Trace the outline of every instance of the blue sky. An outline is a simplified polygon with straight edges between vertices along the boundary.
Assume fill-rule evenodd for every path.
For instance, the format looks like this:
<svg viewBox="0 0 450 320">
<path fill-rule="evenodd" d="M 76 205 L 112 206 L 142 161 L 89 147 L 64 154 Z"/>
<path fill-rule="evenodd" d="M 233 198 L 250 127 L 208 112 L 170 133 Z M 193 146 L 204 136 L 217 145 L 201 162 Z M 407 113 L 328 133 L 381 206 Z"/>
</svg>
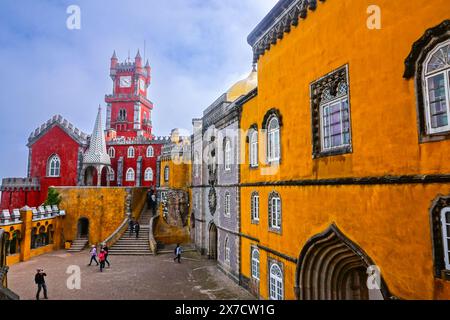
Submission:
<svg viewBox="0 0 450 320">
<path fill-rule="evenodd" d="M 144 39 L 146 42 L 146 55 L 152 67 L 152 83 L 149 90 L 149 98 L 155 105 L 153 116 L 154 131 L 155 135 L 166 135 L 175 127 L 191 129 L 191 119 L 200 116 L 203 110 L 235 82 L 248 74 L 251 70 L 252 52 L 245 38 L 275 4 L 278 0 L 174 0 L 168 1 L 146 0 L 86 0 L 82 1 L 42 0 L 2 0 L 0 6 L 0 59 L 2 67 L 0 73 L 0 177 L 21 177 L 26 175 L 27 152 L 26 143 L 30 132 L 56 114 L 60 114 L 89 134 L 93 126 L 98 105 L 104 106 L 104 95 L 111 93 L 112 83 L 109 77 L 109 61 L 114 49 L 121 61 L 128 57 L 128 50 L 133 58 L 139 47 L 143 56 Z M 81 10 L 81 30 L 70 30 L 66 27 L 67 9 L 71 5 L 78 5 Z"/>
</svg>

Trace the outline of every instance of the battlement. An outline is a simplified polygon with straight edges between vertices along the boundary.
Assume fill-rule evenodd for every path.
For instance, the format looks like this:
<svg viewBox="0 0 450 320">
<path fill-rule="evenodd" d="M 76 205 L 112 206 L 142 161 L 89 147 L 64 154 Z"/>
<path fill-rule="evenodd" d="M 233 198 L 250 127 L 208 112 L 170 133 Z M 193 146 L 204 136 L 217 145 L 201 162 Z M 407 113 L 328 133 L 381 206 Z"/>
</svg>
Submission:
<svg viewBox="0 0 450 320">
<path fill-rule="evenodd" d="M 87 145 L 89 136 L 76 127 L 70 122 L 66 119 L 59 115 L 55 115 L 45 123 L 44 123 L 39 127 L 34 130 L 30 135 L 28 139 L 28 145 L 32 144 L 36 141 L 45 133 L 49 130 L 55 125 L 57 125 L 78 142 L 83 145 Z"/>
<path fill-rule="evenodd" d="M 40 190 L 40 182 L 39 178 L 35 177 L 31 178 L 6 178 L 2 179 L 2 184 L 0 187 L 0 191 L 5 191 L 26 190 Z"/>
<path fill-rule="evenodd" d="M 123 137 L 117 137 L 110 140 L 107 143 L 108 146 L 113 145 L 127 145 L 158 144 L 165 144 L 170 143 L 171 139 L 167 136 L 155 136 L 154 135 L 152 139 L 142 136 L 138 136 L 134 138 L 126 137 L 121 136 Z"/>
</svg>

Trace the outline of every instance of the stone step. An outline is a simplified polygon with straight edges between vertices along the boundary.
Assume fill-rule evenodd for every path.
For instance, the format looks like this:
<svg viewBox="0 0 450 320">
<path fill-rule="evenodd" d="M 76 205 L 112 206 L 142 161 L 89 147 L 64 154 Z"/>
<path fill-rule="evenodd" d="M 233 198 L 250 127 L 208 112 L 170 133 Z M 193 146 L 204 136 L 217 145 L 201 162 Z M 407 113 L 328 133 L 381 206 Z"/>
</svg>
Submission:
<svg viewBox="0 0 450 320">
<path fill-rule="evenodd" d="M 149 251 L 150 252 L 139 252 L 135 253 L 133 252 L 115 253 L 110 253 L 110 255 L 115 256 L 147 256 L 147 255 L 149 256 L 153 254 Z"/>
</svg>

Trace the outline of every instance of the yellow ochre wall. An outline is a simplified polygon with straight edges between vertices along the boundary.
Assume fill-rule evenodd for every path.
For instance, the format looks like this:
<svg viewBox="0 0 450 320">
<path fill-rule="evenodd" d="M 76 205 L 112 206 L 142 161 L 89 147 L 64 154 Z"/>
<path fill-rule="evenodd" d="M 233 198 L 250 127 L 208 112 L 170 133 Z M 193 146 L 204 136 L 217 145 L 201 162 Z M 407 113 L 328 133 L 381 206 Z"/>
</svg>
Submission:
<svg viewBox="0 0 450 320">
<path fill-rule="evenodd" d="M 253 170 L 248 168 L 248 144 L 244 142 L 247 161 L 241 165 L 241 183 L 347 177 L 449 173 L 450 141 L 419 144 L 414 80 L 403 79 L 404 61 L 410 52 L 412 44 L 428 30 L 450 17 L 448 0 L 418 1 L 400 1 L 381 0 L 376 3 L 382 10 L 382 30 L 370 30 L 366 27 L 367 9 L 373 2 L 364 0 L 329 0 L 324 3 L 319 2 L 316 12 L 308 11 L 308 16 L 260 57 L 258 68 L 258 96 L 244 104 L 240 128 L 247 129 L 255 122 L 260 129 L 265 113 L 272 108 L 278 108 L 282 116 L 281 139 L 281 162 L 278 172 L 273 175 L 261 176 L 261 169 Z M 432 202 L 440 194 L 450 194 L 450 184 L 407 185 L 270 187 L 241 187 L 241 232 L 260 240 L 260 244 L 296 259 L 308 239 L 324 230 L 334 222 L 345 235 L 361 247 L 381 269 L 383 277 L 391 294 L 406 299 L 450 299 L 450 286 L 448 281 L 434 280 L 430 218 L 429 210 Z M 310 84 L 345 64 L 349 66 L 350 103 L 353 154 L 312 159 L 311 127 Z M 269 232 L 267 218 L 268 194 L 276 190 L 282 198 L 282 235 Z M 284 263 L 284 287 L 286 299 L 294 299 L 295 264 L 277 257 L 271 257 Z M 267 267 L 267 253 L 260 249 L 260 293 L 262 298 L 268 298 Z M 243 276 L 250 277 L 250 246 L 252 241 L 243 237 L 241 244 L 241 268 Z M 250 219 L 250 196 L 252 191 L 260 191 L 260 225 L 252 225 Z M 260 155 L 260 169 L 265 166 Z"/>
</svg>

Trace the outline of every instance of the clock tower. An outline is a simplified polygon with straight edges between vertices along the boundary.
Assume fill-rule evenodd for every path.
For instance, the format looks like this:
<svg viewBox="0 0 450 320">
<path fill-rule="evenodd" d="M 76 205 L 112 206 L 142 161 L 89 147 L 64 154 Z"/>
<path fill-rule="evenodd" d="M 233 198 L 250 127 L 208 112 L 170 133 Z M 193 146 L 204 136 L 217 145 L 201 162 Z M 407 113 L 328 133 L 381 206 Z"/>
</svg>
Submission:
<svg viewBox="0 0 450 320">
<path fill-rule="evenodd" d="M 138 137 L 152 138 L 152 130 L 151 113 L 153 108 L 153 104 L 147 97 L 147 90 L 150 84 L 150 73 L 151 69 L 148 62 L 143 66 L 141 56 L 139 50 L 133 62 L 129 60 L 119 64 L 115 51 L 111 59 L 110 74 L 113 84 L 113 91 L 111 95 L 106 95 L 105 100 L 107 104 L 107 114 L 106 127 L 108 140 L 121 137 L 134 139 Z"/>
</svg>

